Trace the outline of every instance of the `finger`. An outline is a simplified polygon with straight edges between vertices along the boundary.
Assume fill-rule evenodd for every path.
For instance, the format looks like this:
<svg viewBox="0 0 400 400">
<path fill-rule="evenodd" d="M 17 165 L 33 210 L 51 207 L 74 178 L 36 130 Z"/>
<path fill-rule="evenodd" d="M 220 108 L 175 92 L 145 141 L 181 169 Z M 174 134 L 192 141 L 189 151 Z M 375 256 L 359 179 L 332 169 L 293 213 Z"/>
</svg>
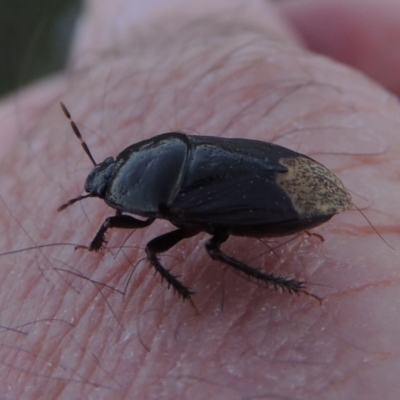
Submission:
<svg viewBox="0 0 400 400">
<path fill-rule="evenodd" d="M 400 2 L 391 0 L 376 1 L 342 0 L 337 1 L 301 0 L 281 4 L 280 8 L 288 20 L 297 31 L 309 49 L 317 53 L 326 55 L 351 66 L 363 72 L 396 94 L 400 95 L 400 76 L 398 72 L 400 68 L 400 54 L 397 49 L 400 41 L 400 26 L 398 22 L 400 18 Z"/>
</svg>

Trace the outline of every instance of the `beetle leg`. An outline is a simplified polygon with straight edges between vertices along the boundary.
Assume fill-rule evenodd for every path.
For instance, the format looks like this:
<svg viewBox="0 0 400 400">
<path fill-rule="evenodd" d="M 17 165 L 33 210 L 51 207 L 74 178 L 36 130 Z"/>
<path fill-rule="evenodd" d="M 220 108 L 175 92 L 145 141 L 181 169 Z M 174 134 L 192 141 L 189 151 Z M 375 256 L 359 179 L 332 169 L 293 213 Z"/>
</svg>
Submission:
<svg viewBox="0 0 400 400">
<path fill-rule="evenodd" d="M 106 241 L 104 237 L 107 230 L 111 228 L 134 229 L 143 228 L 151 224 L 155 220 L 151 218 L 143 221 L 128 215 L 122 215 L 117 212 L 117 215 L 106 218 L 96 235 L 92 241 L 89 247 L 89 251 L 99 251 L 103 246 Z"/>
<path fill-rule="evenodd" d="M 298 294 L 304 290 L 303 286 L 304 282 L 299 281 L 271 274 L 267 274 L 257 269 L 250 267 L 243 263 L 223 253 L 220 248 L 221 244 L 227 240 L 230 235 L 225 232 L 213 236 L 206 244 L 206 248 L 211 258 L 219 261 L 228 265 L 241 275 L 250 280 L 260 281 L 269 286 L 271 285 L 275 288 L 279 288 L 290 293 L 294 293 Z"/>
<path fill-rule="evenodd" d="M 175 291 L 184 299 L 189 299 L 195 293 L 185 286 L 167 269 L 162 265 L 157 257 L 157 253 L 162 253 L 168 250 L 182 240 L 194 236 L 200 232 L 196 230 L 186 229 L 178 229 L 157 237 L 151 240 L 146 247 L 146 253 L 150 262 L 155 269 L 168 284 L 168 286 L 172 286 Z"/>
</svg>

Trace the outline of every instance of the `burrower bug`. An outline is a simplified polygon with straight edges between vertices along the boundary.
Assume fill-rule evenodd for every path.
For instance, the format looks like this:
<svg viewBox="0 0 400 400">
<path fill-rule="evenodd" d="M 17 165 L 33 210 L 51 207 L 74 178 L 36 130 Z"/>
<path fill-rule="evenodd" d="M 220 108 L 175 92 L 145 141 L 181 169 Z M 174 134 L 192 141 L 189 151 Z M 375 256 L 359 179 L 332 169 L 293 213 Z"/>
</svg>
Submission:
<svg viewBox="0 0 400 400">
<path fill-rule="evenodd" d="M 212 235 L 205 247 L 211 258 L 226 264 L 244 276 L 291 293 L 304 292 L 304 282 L 264 273 L 225 254 L 219 247 L 231 236 L 264 237 L 286 236 L 309 229 L 328 221 L 331 217 L 349 208 L 352 203 L 350 195 L 341 182 L 330 170 L 307 156 L 275 144 L 253 140 L 190 135 L 180 132 L 165 133 L 132 145 L 123 150 L 115 159 L 109 157 L 97 165 L 65 105 L 61 103 L 62 110 L 70 121 L 73 130 L 94 165 L 85 182 L 85 190 L 88 194 L 71 199 L 57 210 L 61 211 L 78 200 L 90 197 L 99 197 L 117 212 L 105 220 L 89 246 L 89 251 L 99 251 L 106 241 L 105 234 L 109 228 L 137 229 L 147 227 L 157 218 L 166 219 L 179 228 L 155 238 L 146 245 L 147 258 L 156 271 L 172 286 L 183 299 L 189 299 L 194 292 L 184 285 L 160 263 L 157 254 L 165 252 L 182 240 L 203 232 Z M 140 220 L 122 213 L 131 213 L 148 219 Z"/>
</svg>

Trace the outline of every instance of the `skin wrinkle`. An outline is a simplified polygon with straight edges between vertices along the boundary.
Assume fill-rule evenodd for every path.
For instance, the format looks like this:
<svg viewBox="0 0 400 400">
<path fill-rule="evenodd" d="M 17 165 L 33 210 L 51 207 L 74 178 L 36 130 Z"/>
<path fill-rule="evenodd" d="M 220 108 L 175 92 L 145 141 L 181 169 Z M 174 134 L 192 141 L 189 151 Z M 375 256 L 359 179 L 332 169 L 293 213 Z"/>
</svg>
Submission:
<svg viewBox="0 0 400 400">
<path fill-rule="evenodd" d="M 153 273 L 145 262 L 133 275 L 126 298 L 110 293 L 107 298 L 125 329 L 120 327 L 91 283 L 81 282 L 79 295 L 57 277 L 50 280 L 38 279 L 38 266 L 16 261 L 17 274 L 6 281 L 10 286 L 18 280 L 36 280 L 25 304 L 22 291 L 14 289 L 14 300 L 21 310 L 14 318 L 23 322 L 50 315 L 48 305 L 54 296 L 66 296 L 54 316 L 63 320 L 75 320 L 74 335 L 85 338 L 83 349 L 101 359 L 102 370 L 82 354 L 77 356 L 75 347 L 60 340 L 59 332 L 53 327 L 28 331 L 38 344 L 42 339 L 46 357 L 56 365 L 62 359 L 72 368 L 60 380 L 39 378 L 36 370 L 22 376 L 27 384 L 38 382 L 43 396 L 56 384 L 61 397 L 68 398 L 73 393 L 89 398 L 109 398 L 110 394 L 122 398 L 144 395 L 177 394 L 176 381 L 170 376 L 190 376 L 199 382 L 218 382 L 212 389 L 196 384 L 196 390 L 205 390 L 215 397 L 228 393 L 235 398 L 271 392 L 290 398 L 310 398 L 309 394 L 330 393 L 334 371 L 352 372 L 356 379 L 363 357 L 342 348 L 332 338 L 329 346 L 321 346 L 328 332 L 346 321 L 343 309 L 350 305 L 369 323 L 355 297 L 328 302 L 321 307 L 310 299 L 279 294 L 251 284 L 232 274 L 225 289 L 225 309 L 219 310 L 221 295 L 218 289 L 223 267 L 209 258 L 195 237 L 173 248 L 169 253 L 180 259 L 162 257 L 166 266 L 182 276 L 182 281 L 197 291 L 194 300 L 202 315 L 196 317 L 190 305 L 182 303 Z M 294 86 L 304 80 L 304 73 L 295 68 L 303 55 L 293 56 L 291 67 L 280 72 L 274 48 L 269 58 L 270 40 L 265 41 L 265 59 L 260 61 L 262 45 L 247 49 L 249 41 L 238 36 L 213 42 L 208 57 L 198 57 L 200 64 L 181 67 L 179 60 L 180 39 L 159 42 L 175 45 L 169 56 L 168 49 L 118 49 L 128 55 L 114 65 L 111 58 L 92 69 L 70 74 L 71 92 L 63 97 L 90 146 L 96 161 L 116 153 L 137 140 L 165 131 L 167 125 L 194 126 L 200 133 L 218 135 L 229 121 L 234 121 L 227 134 L 269 140 L 285 126 L 296 120 L 296 113 L 287 115 L 287 110 L 296 110 L 296 99 L 281 103 L 263 118 L 251 109 L 239 116 L 236 102 L 228 108 L 232 90 L 243 90 L 243 100 L 251 99 L 257 82 L 261 85 L 269 79 L 285 82 L 291 76 Z M 6 181 L 0 194 L 11 201 L 15 214 L 33 236 L 43 229 L 32 216 L 44 216 L 54 226 L 47 240 L 60 241 L 62 235 L 70 236 L 71 241 L 87 245 L 104 218 L 114 212 L 96 200 L 87 200 L 59 214 L 54 213 L 57 206 L 80 190 L 91 165 L 55 103 L 32 136 L 48 146 L 35 153 L 23 144 L 2 163 L 20 177 L 17 191 L 14 183 Z M 330 285 L 334 294 L 376 278 L 365 270 L 362 278 L 349 253 L 348 243 L 371 236 L 373 240 L 367 246 L 383 254 L 388 250 L 376 237 L 368 234 L 341 238 L 340 233 L 332 234 L 343 221 L 351 220 L 353 213 L 334 218 L 319 230 L 327 240 L 322 247 L 319 243 L 307 246 L 323 261 L 312 276 L 307 275 L 307 265 L 296 271 L 310 281 Z M 57 257 L 98 281 L 114 283 L 129 274 L 131 266 L 122 256 L 117 261 L 107 252 L 98 255 L 67 247 Z M 298 255 L 286 252 L 274 265 L 253 264 L 268 271 L 275 270 L 285 275 L 294 273 Z M 171 229 L 159 220 L 154 226 L 134 233 L 128 244 L 143 245 L 150 239 Z M 313 113 L 306 104 L 311 94 L 305 90 L 302 104 L 297 106 L 304 118 L 320 118 L 318 125 L 323 125 L 325 114 L 333 116 L 332 108 Z M 252 342 L 247 334 L 235 335 L 240 326 L 250 333 L 255 323 L 262 326 L 254 348 L 255 356 L 237 359 Z M 148 316 L 149 330 L 141 329 L 142 340 L 151 350 L 145 350 L 135 334 L 138 321 Z M 107 237 L 111 246 L 121 244 L 128 233 L 112 230 Z M 253 239 L 233 238 L 223 247 L 228 254 L 233 254 L 237 243 L 253 243 Z M 341 175 L 352 177 L 347 158 L 337 161 Z M 176 328 L 184 321 L 189 321 L 184 339 L 173 338 Z M 156 71 L 135 71 L 135 61 L 155 66 Z M 304 366 L 317 360 L 323 363 L 316 376 Z M 21 230 L 0 213 L 7 222 L 11 236 L 21 235 Z M 192 384 L 179 381 L 179 393 L 193 393 Z M 293 374 L 295 362 L 302 362 L 301 385 Z M 103 77 L 108 75 L 113 69 L 104 106 Z M 387 215 L 378 198 L 372 207 L 380 209 L 383 228 Z M 11 383 L 10 396 L 26 393 L 23 385 L 17 388 Z M 17 195 L 26 195 L 30 205 L 18 206 Z M 347 94 L 345 87 L 331 75 L 329 81 Z M 340 361 L 351 357 L 355 360 L 345 369 Z M 357 105 L 357 96 L 350 92 L 347 102 Z M 96 390 L 91 383 L 103 383 L 107 390 Z M 208 50 L 202 42 L 197 49 L 202 56 Z M 315 67 L 312 60 L 307 65 L 311 76 Z M 360 348 L 368 349 L 361 333 Z M 143 252 L 135 251 L 129 258 L 141 257 Z M 2 325 L 15 326 L 12 317 Z M 266 84 L 266 104 L 273 101 L 267 95 L 269 88 Z M 324 262 L 325 257 L 333 264 L 329 270 Z M 333 325 L 326 316 L 338 316 Z M 175 120 L 175 107 L 179 107 L 179 119 Z M 312 150 L 313 143 L 304 143 L 305 148 Z M 381 162 L 377 157 L 369 160 L 372 164 Z M 31 184 L 36 175 L 41 181 L 37 184 Z M 196 59 L 194 41 L 190 49 Z M 51 174 L 42 175 L 46 165 Z M 305 264 L 312 256 L 303 254 Z M 105 114 L 101 132 L 97 129 Z M 111 373 L 118 384 L 106 377 Z M 78 379 L 89 382 L 78 386 Z M 16 339 L 11 332 L 6 340 Z M 37 301 L 41 307 L 29 307 Z M 333 362 L 324 364 L 326 356 Z M 320 353 L 313 349 L 316 342 Z M 254 41 L 260 44 L 261 36 Z M 335 93 L 338 103 L 341 96 Z M 252 62 L 255 54 L 256 67 Z"/>
</svg>

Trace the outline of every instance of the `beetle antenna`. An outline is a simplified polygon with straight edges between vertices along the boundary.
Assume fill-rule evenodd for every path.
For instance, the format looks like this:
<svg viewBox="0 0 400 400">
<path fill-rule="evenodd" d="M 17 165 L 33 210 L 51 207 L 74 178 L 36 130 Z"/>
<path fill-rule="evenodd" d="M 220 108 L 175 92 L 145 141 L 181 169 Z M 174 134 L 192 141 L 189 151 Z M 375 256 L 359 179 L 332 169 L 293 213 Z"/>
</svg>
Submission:
<svg viewBox="0 0 400 400">
<path fill-rule="evenodd" d="M 75 198 L 71 199 L 67 202 L 59 207 L 57 210 L 59 212 L 65 209 L 76 202 L 86 198 L 94 196 L 90 193 L 87 195 L 85 195 L 79 196 Z"/>
<path fill-rule="evenodd" d="M 74 133 L 75 133 L 76 137 L 80 140 L 82 146 L 85 152 L 88 156 L 92 162 L 95 167 L 97 164 L 94 159 L 86 143 L 83 139 L 81 134 L 76 124 L 72 119 L 71 115 L 63 102 L 60 102 L 61 109 L 62 109 L 65 115 L 69 120 Z"/>
</svg>

